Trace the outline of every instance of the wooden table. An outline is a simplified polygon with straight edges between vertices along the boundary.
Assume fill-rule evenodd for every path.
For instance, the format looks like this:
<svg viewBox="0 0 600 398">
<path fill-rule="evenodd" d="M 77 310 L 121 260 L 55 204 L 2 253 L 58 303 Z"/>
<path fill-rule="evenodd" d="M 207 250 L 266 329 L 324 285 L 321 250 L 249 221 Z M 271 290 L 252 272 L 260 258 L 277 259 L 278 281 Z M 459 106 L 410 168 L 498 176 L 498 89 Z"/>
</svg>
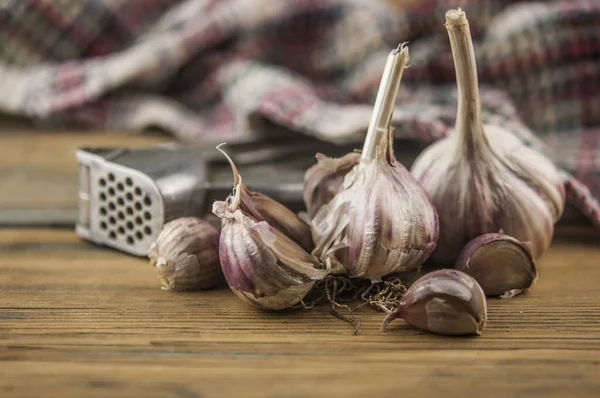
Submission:
<svg viewBox="0 0 600 398">
<path fill-rule="evenodd" d="M 0 230 L 0 397 L 258 397 L 287 398 L 352 396 L 361 397 L 468 397 L 599 397 L 600 389 L 600 234 L 588 227 L 560 227 L 552 248 L 539 263 L 540 280 L 531 293 L 511 300 L 489 300 L 489 323 L 483 336 L 476 338 L 447 338 L 419 332 L 396 320 L 386 332 L 378 332 L 383 314 L 367 309 L 358 312 L 363 328 L 355 337 L 350 326 L 329 314 L 327 307 L 278 313 L 263 312 L 247 307 L 224 288 L 208 292 L 176 293 L 161 291 L 149 262 L 83 242 L 60 220 L 74 211 L 77 168 L 72 154 L 75 146 L 107 144 L 134 146 L 153 144 L 165 138 L 115 135 L 32 134 L 24 136 L 0 136 L 0 221 L 5 227 Z"/>
</svg>

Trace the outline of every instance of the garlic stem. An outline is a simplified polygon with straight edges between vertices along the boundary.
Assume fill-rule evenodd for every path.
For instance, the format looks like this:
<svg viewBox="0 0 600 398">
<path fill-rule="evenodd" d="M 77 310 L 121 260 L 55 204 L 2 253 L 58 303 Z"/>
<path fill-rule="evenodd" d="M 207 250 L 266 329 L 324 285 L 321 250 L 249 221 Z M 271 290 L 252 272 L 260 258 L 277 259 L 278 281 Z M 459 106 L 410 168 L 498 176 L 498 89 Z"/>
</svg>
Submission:
<svg viewBox="0 0 600 398">
<path fill-rule="evenodd" d="M 371 160 L 375 158 L 377 145 L 380 141 L 383 134 L 387 134 L 395 105 L 395 101 L 403 72 L 409 59 L 408 52 L 408 48 L 402 43 L 399 47 L 391 51 L 387 58 L 370 122 L 364 144 L 361 159 L 366 160 Z"/>
<path fill-rule="evenodd" d="M 460 155 L 472 155 L 475 149 L 488 145 L 487 140 L 484 134 L 481 116 L 481 106 L 479 94 L 477 73 L 474 50 L 468 22 L 464 11 L 459 8 L 447 11 L 445 15 L 446 21 L 445 26 L 448 32 L 455 68 L 458 91 L 458 105 L 455 129 L 464 151 Z"/>
</svg>

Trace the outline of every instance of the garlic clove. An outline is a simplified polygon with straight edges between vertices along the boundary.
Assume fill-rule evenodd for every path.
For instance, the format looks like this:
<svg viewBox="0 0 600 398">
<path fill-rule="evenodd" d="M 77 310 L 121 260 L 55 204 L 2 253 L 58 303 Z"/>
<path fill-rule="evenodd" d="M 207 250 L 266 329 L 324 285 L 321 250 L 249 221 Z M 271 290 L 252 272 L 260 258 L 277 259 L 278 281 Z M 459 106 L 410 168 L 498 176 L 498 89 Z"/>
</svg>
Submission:
<svg viewBox="0 0 600 398">
<path fill-rule="evenodd" d="M 305 250 L 309 252 L 314 249 L 314 245 L 311 234 L 310 226 L 291 210 L 279 202 L 263 194 L 251 191 L 244 185 L 236 167 L 231 158 L 219 146 L 217 148 L 227 159 L 231 165 L 234 176 L 235 206 L 239 207 L 245 214 L 249 215 L 258 221 L 265 221 L 271 226 L 283 232 L 291 239 L 299 245 Z"/>
<path fill-rule="evenodd" d="M 509 298 L 519 294 L 531 287 L 537 277 L 537 271 L 529 247 L 524 243 L 501 232 L 482 235 L 470 241 L 460 253 L 456 262 L 455 268 L 469 274 L 479 283 L 486 295 L 491 296 L 499 296 L 503 298 Z"/>
<path fill-rule="evenodd" d="M 313 252 L 335 273 L 344 271 L 351 276 L 376 280 L 391 273 L 410 271 L 419 267 L 435 248 L 438 232 L 437 213 L 423 188 L 395 158 L 393 152 L 393 130 L 389 124 L 400 79 L 408 59 L 408 49 L 403 46 L 389 54 L 372 119 L 359 162 L 345 176 L 340 190 L 328 204 L 322 206 L 312 219 L 311 226 L 315 248 Z"/>
<path fill-rule="evenodd" d="M 552 163 L 541 154 L 522 144 L 518 138 L 499 126 L 483 125 L 481 118 L 481 110 L 474 53 L 467 19 L 464 11 L 457 9 L 446 12 L 446 26 L 450 39 L 455 66 L 458 90 L 458 108 L 455 128 L 449 135 L 428 147 L 414 162 L 411 171 L 424 187 L 439 212 L 440 236 L 432 260 L 439 265 L 451 266 L 460 251 L 468 241 L 480 235 L 497 231 L 501 229 L 518 240 L 530 242 L 533 258 L 539 258 L 548 248 L 552 240 L 553 226 L 563 212 L 565 195 L 561 174 Z"/>
<path fill-rule="evenodd" d="M 321 153 L 316 154 L 317 163 L 308 169 L 305 174 L 304 181 L 304 199 L 309 217 L 312 218 L 320 208 L 322 206 L 330 202 L 340 189 L 345 176 L 355 165 L 359 163 L 361 154 L 357 153 L 349 153 L 339 158 L 329 158 Z"/>
<path fill-rule="evenodd" d="M 296 304 L 307 294 L 317 281 L 325 277 L 328 273 L 321 265 L 316 257 L 309 254 L 282 232 L 271 226 L 265 221 L 258 221 L 238 208 L 231 208 L 230 202 L 214 202 L 213 213 L 222 219 L 222 227 L 219 246 L 219 254 L 224 275 L 232 291 L 244 301 L 259 308 L 275 310 L 285 309 Z"/>
<path fill-rule="evenodd" d="M 398 307 L 387 316 L 382 325 L 382 330 L 394 319 L 401 318 L 413 326 L 422 330 L 443 335 L 481 335 L 484 329 L 487 318 L 487 310 L 484 292 L 475 280 L 465 273 L 451 269 L 444 269 L 429 273 L 418 279 L 405 293 Z"/>
<path fill-rule="evenodd" d="M 162 289 L 176 291 L 206 289 L 214 287 L 224 282 L 220 266 L 218 249 L 219 233 L 209 222 L 198 218 L 190 217 L 183 217 L 171 221 L 165 224 L 161 232 L 151 247 L 148 255 L 160 281 Z"/>
</svg>

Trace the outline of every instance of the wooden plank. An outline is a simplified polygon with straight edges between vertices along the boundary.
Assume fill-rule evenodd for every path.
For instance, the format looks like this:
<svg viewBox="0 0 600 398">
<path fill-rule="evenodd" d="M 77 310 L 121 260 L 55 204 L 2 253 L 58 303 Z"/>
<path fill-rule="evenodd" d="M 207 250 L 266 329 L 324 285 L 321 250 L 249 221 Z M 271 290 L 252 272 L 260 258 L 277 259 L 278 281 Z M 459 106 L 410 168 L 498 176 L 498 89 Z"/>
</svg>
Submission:
<svg viewBox="0 0 600 398">
<path fill-rule="evenodd" d="M 249 308 L 224 287 L 210 292 L 176 293 L 162 291 L 148 262 L 82 242 L 70 231 L 44 230 L 0 230 L 0 397 L 41 396 L 84 397 L 221 397 L 234 396 L 255 397 L 390 396 L 449 397 L 482 396 L 491 397 L 597 397 L 600 390 L 600 259 L 599 232 L 591 229 L 572 229 L 560 232 L 548 254 L 539 263 L 541 278 L 531 293 L 511 300 L 489 300 L 489 323 L 484 335 L 478 338 L 447 338 L 418 332 L 397 320 L 385 333 L 378 330 L 383 314 L 367 308 L 358 313 L 363 325 L 359 336 L 353 336 L 351 327 L 330 315 L 327 308 L 270 313 Z"/>
</svg>

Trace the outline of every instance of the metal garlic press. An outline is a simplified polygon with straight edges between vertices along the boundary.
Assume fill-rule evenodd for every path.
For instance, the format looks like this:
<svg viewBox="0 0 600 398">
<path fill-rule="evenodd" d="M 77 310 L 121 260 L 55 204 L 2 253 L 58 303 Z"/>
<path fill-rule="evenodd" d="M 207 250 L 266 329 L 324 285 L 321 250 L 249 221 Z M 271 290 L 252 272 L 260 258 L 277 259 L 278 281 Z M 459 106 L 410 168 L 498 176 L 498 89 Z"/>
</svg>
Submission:
<svg viewBox="0 0 600 398">
<path fill-rule="evenodd" d="M 164 223 L 179 217 L 188 216 L 202 217 L 209 213 L 213 200 L 224 200 L 232 191 L 232 177 L 231 168 L 215 147 L 189 148 L 177 145 L 133 150 L 122 148 L 80 148 L 75 154 L 80 167 L 79 180 L 79 211 L 76 233 L 85 239 L 135 255 L 146 256 L 151 244 L 157 237 Z M 232 158 L 243 176 L 243 181 L 249 188 L 268 195 L 296 210 L 302 209 L 302 184 L 304 171 L 314 162 L 315 144 L 291 144 L 282 145 L 259 145 L 227 146 L 223 148 Z"/>
</svg>

